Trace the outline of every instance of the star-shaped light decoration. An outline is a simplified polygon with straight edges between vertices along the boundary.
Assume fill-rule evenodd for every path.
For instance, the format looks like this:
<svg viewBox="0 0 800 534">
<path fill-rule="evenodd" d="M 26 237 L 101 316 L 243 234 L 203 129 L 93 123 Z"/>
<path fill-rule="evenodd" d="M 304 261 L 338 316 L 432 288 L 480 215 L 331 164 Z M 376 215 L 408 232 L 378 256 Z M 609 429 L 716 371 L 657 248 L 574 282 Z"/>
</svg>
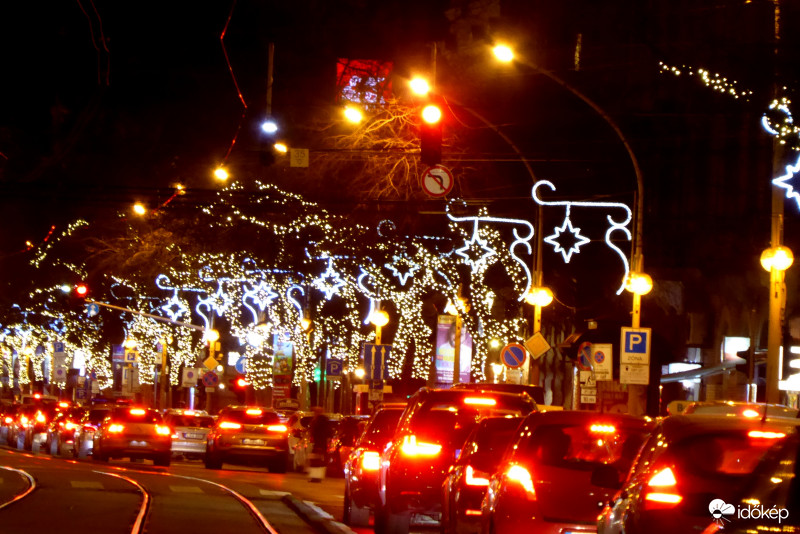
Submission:
<svg viewBox="0 0 800 534">
<path fill-rule="evenodd" d="M 161 308 L 169 316 L 172 321 L 177 321 L 185 314 L 190 311 L 182 299 L 179 299 L 177 290 L 176 289 L 173 295 Z"/>
<path fill-rule="evenodd" d="M 312 285 L 319 290 L 324 292 L 327 300 L 330 300 L 333 296 L 338 293 L 340 288 L 344 286 L 345 282 L 341 278 L 338 272 L 333 269 L 332 263 L 332 259 L 328 257 L 328 263 L 327 270 L 312 282 Z"/>
<path fill-rule="evenodd" d="M 218 316 L 223 316 L 226 311 L 232 306 L 233 302 L 232 298 L 228 294 L 223 292 L 220 284 L 215 294 L 210 294 L 207 298 L 198 300 L 198 305 L 202 305 L 208 307 L 208 309 L 213 309 Z"/>
<path fill-rule="evenodd" d="M 496 254 L 495 250 L 487 245 L 487 240 L 480 238 L 478 231 L 478 224 L 476 223 L 474 227 L 473 235 L 469 241 L 465 241 L 465 245 L 454 252 L 465 259 L 465 263 L 471 265 L 473 273 L 477 272 L 481 267 L 487 264 L 488 258 Z"/>
<path fill-rule="evenodd" d="M 258 285 L 244 292 L 243 300 L 250 300 L 258 307 L 260 311 L 264 311 L 268 307 L 272 305 L 272 301 L 279 296 L 273 289 L 262 280 Z"/>
<path fill-rule="evenodd" d="M 773 179 L 772 183 L 777 186 L 786 189 L 786 198 L 793 199 L 800 210 L 800 188 L 794 187 L 796 186 L 789 182 L 796 182 L 796 177 L 799 170 L 800 172 L 800 156 L 794 165 L 786 165 L 786 174 Z"/>
<path fill-rule="evenodd" d="M 398 278 L 401 286 L 404 286 L 410 277 L 421 268 L 419 264 L 415 263 L 408 255 L 408 254 L 404 252 L 400 255 L 394 255 L 392 263 L 387 263 L 384 265 L 387 269 L 391 270 L 393 275 Z M 398 267 L 405 267 L 402 270 Z"/>
<path fill-rule="evenodd" d="M 554 246 L 554 252 L 561 252 L 564 259 L 565 263 L 569 263 L 573 253 L 578 253 L 581 246 L 591 241 L 584 236 L 580 235 L 580 228 L 574 228 L 568 214 L 564 220 L 563 224 L 560 228 L 556 227 L 554 234 L 544 238 L 544 241 Z M 571 235 L 573 240 L 566 248 L 559 239 L 566 234 Z"/>
</svg>

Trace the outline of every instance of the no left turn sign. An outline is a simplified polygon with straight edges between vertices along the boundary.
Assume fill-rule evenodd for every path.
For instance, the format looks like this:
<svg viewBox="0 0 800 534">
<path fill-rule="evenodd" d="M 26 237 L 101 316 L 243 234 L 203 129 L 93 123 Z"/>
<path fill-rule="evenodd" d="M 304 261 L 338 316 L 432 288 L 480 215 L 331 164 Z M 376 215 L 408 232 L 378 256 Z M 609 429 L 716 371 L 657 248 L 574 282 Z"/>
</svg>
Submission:
<svg viewBox="0 0 800 534">
<path fill-rule="evenodd" d="M 435 165 L 428 168 L 424 173 L 421 180 L 423 189 L 429 196 L 437 198 L 445 196 L 452 191 L 454 184 L 454 179 L 450 170 L 442 165 Z"/>
</svg>

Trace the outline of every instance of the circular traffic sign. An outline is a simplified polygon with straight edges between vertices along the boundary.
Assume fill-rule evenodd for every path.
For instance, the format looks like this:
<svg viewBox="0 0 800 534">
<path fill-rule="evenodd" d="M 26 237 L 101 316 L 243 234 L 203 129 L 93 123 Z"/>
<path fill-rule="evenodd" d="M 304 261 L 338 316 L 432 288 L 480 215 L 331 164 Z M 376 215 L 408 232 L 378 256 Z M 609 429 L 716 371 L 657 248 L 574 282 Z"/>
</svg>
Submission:
<svg viewBox="0 0 800 534">
<path fill-rule="evenodd" d="M 579 346 L 578 350 L 576 363 L 581 370 L 589 371 L 592 370 L 591 361 L 591 342 L 585 341 Z"/>
<path fill-rule="evenodd" d="M 437 198 L 445 196 L 452 191 L 454 184 L 454 179 L 450 170 L 442 165 L 433 165 L 426 170 L 422 176 L 421 180 L 423 189 L 429 196 Z"/>
<path fill-rule="evenodd" d="M 605 359 L 605 355 L 603 351 L 596 351 L 594 354 L 594 360 L 597 364 L 601 364 L 603 363 Z"/>
<path fill-rule="evenodd" d="M 518 343 L 509 343 L 502 349 L 501 356 L 501 360 L 504 365 L 509 368 L 515 369 L 523 366 L 527 356 L 527 352 L 524 346 Z"/>
<path fill-rule="evenodd" d="M 218 375 L 214 372 L 208 372 L 203 375 L 203 382 L 206 387 L 215 387 L 219 383 L 219 379 Z"/>
</svg>

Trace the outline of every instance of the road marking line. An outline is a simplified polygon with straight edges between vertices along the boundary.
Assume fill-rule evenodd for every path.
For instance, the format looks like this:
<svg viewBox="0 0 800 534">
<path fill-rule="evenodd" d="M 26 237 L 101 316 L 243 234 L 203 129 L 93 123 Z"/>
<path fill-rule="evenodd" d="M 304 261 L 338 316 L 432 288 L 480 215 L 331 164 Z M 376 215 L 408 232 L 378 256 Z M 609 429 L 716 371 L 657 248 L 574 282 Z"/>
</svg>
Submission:
<svg viewBox="0 0 800 534">
<path fill-rule="evenodd" d="M 290 492 L 278 491 L 277 491 L 261 489 L 260 488 L 259 493 L 264 496 L 274 497 L 278 497 L 279 498 L 290 494 Z"/>
</svg>

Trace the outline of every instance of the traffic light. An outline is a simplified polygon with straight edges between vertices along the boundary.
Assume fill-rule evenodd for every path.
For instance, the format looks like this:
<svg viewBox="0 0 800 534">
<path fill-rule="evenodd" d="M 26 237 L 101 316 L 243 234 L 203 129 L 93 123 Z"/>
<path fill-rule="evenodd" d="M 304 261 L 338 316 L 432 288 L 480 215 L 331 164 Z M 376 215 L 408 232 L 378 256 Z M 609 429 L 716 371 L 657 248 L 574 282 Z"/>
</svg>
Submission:
<svg viewBox="0 0 800 534">
<path fill-rule="evenodd" d="M 421 162 L 427 165 L 432 166 L 441 162 L 442 154 L 442 112 L 440 107 L 435 104 L 427 104 L 421 109 L 420 124 L 420 156 Z"/>
<path fill-rule="evenodd" d="M 88 286 L 84 283 L 79 283 L 74 286 L 74 292 L 75 296 L 81 298 L 85 298 L 89 295 L 89 290 Z"/>
<path fill-rule="evenodd" d="M 243 389 L 249 386 L 250 384 L 245 378 L 241 377 L 240 377 L 235 380 L 235 384 L 236 388 Z"/>
<path fill-rule="evenodd" d="M 313 371 L 313 381 L 318 383 L 321 379 L 321 371 L 319 367 L 315 367 Z"/>
</svg>

